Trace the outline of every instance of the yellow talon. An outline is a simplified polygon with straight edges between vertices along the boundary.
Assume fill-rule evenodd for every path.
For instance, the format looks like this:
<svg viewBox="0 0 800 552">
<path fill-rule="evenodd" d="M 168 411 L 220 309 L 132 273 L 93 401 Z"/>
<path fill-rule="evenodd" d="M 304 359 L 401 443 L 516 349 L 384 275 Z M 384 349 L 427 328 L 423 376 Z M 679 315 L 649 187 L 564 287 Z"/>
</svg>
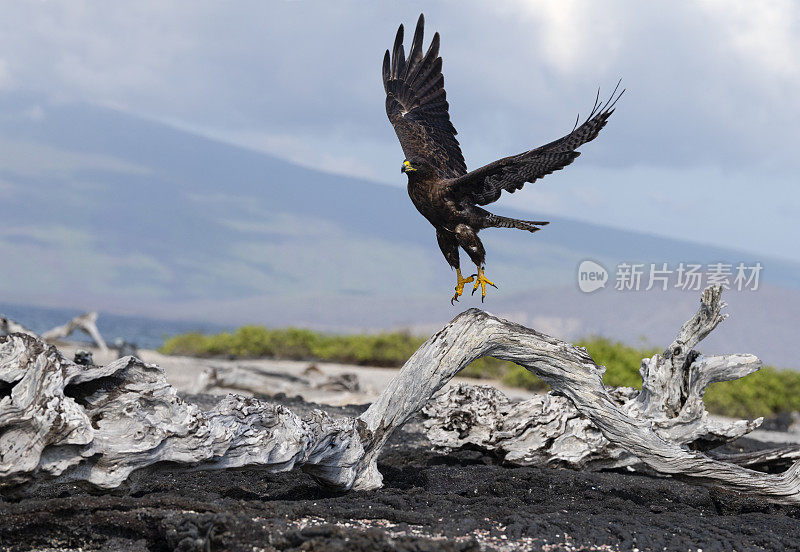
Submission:
<svg viewBox="0 0 800 552">
<path fill-rule="evenodd" d="M 458 300 L 459 296 L 463 293 L 464 284 L 473 282 L 474 278 L 472 275 L 468 278 L 463 278 L 459 268 L 457 268 L 457 283 L 455 287 L 455 293 L 451 300 L 451 304 Z"/>
<path fill-rule="evenodd" d="M 481 299 L 483 303 L 486 294 L 485 286 L 488 284 L 496 288 L 498 287 L 491 281 L 486 278 L 482 267 L 478 267 L 478 272 L 472 292 L 473 295 L 480 285 L 481 291 Z"/>
</svg>

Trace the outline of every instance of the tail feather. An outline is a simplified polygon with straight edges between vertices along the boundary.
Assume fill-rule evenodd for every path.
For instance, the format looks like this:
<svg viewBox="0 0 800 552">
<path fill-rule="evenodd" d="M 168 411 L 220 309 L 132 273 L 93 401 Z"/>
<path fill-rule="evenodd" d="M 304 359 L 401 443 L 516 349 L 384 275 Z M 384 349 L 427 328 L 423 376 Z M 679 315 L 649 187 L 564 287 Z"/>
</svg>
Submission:
<svg viewBox="0 0 800 552">
<path fill-rule="evenodd" d="M 514 228 L 531 232 L 535 232 L 540 230 L 542 226 L 549 224 L 549 221 L 530 221 L 522 220 L 491 214 L 486 219 L 486 227 Z"/>
</svg>

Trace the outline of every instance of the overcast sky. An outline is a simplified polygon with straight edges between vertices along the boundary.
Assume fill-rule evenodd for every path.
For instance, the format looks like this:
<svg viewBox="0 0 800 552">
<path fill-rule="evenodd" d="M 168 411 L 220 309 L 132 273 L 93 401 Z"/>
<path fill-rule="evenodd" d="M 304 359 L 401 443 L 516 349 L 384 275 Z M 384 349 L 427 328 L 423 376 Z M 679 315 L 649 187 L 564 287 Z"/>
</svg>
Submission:
<svg viewBox="0 0 800 552">
<path fill-rule="evenodd" d="M 574 165 L 502 201 L 543 215 L 558 215 L 800 260 L 800 189 L 796 175 L 800 166 L 800 5 L 792 0 L 658 3 L 630 1 L 396 2 L 245 2 L 186 1 L 86 2 L 6 2 L 0 26 L 0 90 L 27 93 L 50 102 L 82 102 L 109 106 L 321 169 L 403 186 L 406 178 L 398 171 L 403 155 L 385 115 L 380 70 L 384 49 L 391 46 L 399 22 L 408 27 L 407 42 L 420 11 L 427 15 L 426 45 L 435 30 L 441 33 L 445 76 L 452 117 L 470 168 L 550 141 L 570 130 L 577 113 L 589 111 L 598 86 L 607 95 L 621 77 L 627 90 L 607 128 Z"/>
</svg>

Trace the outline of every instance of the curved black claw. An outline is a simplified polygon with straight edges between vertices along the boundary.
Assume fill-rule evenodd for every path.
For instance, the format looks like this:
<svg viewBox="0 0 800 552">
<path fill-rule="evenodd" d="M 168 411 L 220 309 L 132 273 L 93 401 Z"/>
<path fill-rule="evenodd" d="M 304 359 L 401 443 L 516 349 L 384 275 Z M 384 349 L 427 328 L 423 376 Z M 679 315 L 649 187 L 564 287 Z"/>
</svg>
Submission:
<svg viewBox="0 0 800 552">
<path fill-rule="evenodd" d="M 454 305 L 454 302 L 458 302 L 459 300 L 457 295 L 454 295 L 451 299 L 451 305 Z"/>
</svg>

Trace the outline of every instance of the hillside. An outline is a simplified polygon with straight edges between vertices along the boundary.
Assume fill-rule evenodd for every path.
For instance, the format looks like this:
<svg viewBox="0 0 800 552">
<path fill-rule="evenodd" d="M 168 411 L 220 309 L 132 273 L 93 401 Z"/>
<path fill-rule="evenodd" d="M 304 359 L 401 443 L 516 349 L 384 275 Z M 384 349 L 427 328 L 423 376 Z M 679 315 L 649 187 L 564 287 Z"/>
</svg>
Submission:
<svg viewBox="0 0 800 552">
<path fill-rule="evenodd" d="M 40 106 L 6 93 L 0 99 L 0 190 L 2 194 L 0 240 L 1 302 L 96 309 L 144 316 L 205 320 L 228 324 L 255 322 L 276 326 L 295 325 L 342 330 L 403 326 L 428 331 L 477 301 L 466 297 L 458 307 L 448 305 L 454 277 L 439 254 L 432 228 L 415 212 L 403 189 L 316 171 L 109 109 L 74 104 Z M 699 293 L 678 291 L 616 292 L 612 285 L 587 296 L 576 289 L 576 266 L 584 259 L 596 260 L 613 272 L 618 262 L 762 262 L 761 290 L 728 294 L 733 316 L 710 346 L 758 353 L 768 362 L 791 365 L 791 315 L 800 309 L 800 267 L 797 263 L 569 220 L 550 218 L 552 225 L 536 235 L 495 229 L 482 234 L 489 252 L 487 274 L 501 286 L 487 297 L 486 309 L 570 338 L 597 333 L 631 341 L 643 335 L 649 342 L 661 344 L 695 306 Z M 515 213 L 502 208 L 504 214 L 548 219 L 546 213 Z M 535 185 L 558 187 L 558 173 Z"/>
</svg>

